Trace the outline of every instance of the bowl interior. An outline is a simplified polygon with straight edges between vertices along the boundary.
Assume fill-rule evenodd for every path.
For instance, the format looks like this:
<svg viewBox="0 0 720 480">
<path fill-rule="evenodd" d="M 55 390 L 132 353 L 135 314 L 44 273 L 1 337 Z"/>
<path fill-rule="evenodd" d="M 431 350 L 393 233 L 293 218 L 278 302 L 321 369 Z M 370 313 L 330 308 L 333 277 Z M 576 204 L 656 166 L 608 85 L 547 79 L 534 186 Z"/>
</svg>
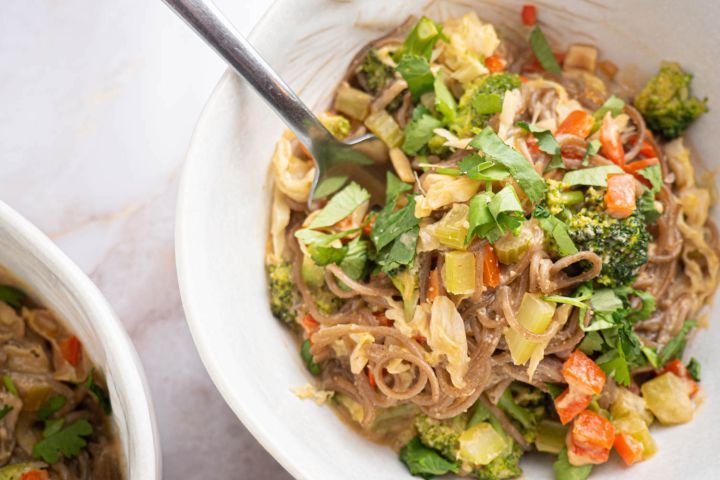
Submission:
<svg viewBox="0 0 720 480">
<path fill-rule="evenodd" d="M 369 443 L 342 424 L 329 409 L 295 398 L 289 388 L 309 382 L 290 335 L 269 313 L 263 265 L 270 191 L 266 176 L 275 141 L 284 127 L 273 113 L 234 73 L 226 73 L 216 88 L 195 131 L 183 177 L 178 207 L 177 258 L 183 302 L 194 339 L 209 373 L 231 407 L 264 446 L 296 477 L 305 479 L 334 478 L 398 479 L 411 477 L 390 450 Z M 403 1 L 368 0 L 345 2 L 322 0 L 278 0 L 256 28 L 251 41 L 307 103 L 322 111 L 329 104 L 331 93 L 355 52 L 365 43 L 403 21 L 408 14 L 426 13 L 439 20 L 474 9 L 482 19 L 495 23 L 506 37 L 525 35 L 518 27 L 521 1 Z M 710 167 L 715 167 L 711 131 L 716 117 L 717 88 L 711 83 L 720 72 L 717 62 L 710 61 L 720 37 L 711 22 L 720 15 L 720 4 L 643 0 L 635 2 L 608 1 L 604 2 L 548 0 L 538 4 L 544 30 L 553 43 L 563 45 L 573 42 L 593 43 L 600 47 L 602 57 L 615 61 L 628 83 L 642 84 L 663 59 L 677 60 L 697 75 L 693 88 L 710 97 L 710 112 L 692 130 L 691 141 Z M 712 355 L 712 347 L 720 338 L 717 328 L 698 336 L 692 346 L 692 354 L 703 363 L 704 382 L 709 398 L 693 423 L 655 432 L 661 451 L 654 459 L 625 471 L 616 461 L 597 469 L 592 478 L 675 478 L 683 474 L 698 478 L 720 465 L 717 455 L 710 455 L 710 446 L 720 439 L 719 429 L 711 428 L 720 418 L 715 406 L 719 392 L 715 381 L 720 358 Z M 529 458 L 524 464 L 527 478 L 552 478 L 549 459 Z M 693 442 L 701 436 L 711 441 Z"/>
<path fill-rule="evenodd" d="M 127 478 L 150 479 L 160 478 L 160 457 L 153 410 L 141 364 L 129 338 L 97 288 L 47 237 L 7 206 L 0 202 L 0 264 L 41 304 L 54 311 L 74 334 L 78 336 L 96 366 L 105 374 L 113 409 L 111 420 L 119 437 Z"/>
</svg>

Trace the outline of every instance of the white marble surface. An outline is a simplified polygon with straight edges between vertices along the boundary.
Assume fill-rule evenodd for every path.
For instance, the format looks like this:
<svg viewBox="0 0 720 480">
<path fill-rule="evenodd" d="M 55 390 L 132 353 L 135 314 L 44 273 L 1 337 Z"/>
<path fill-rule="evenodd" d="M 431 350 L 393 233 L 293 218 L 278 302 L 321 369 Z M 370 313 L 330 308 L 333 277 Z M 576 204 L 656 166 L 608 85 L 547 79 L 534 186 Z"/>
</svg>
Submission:
<svg viewBox="0 0 720 480">
<path fill-rule="evenodd" d="M 0 197 L 42 229 L 97 283 L 127 328 L 145 365 L 158 417 L 166 479 L 233 478 L 290 479 L 289 475 L 256 443 L 221 399 L 197 356 L 185 322 L 176 282 L 173 240 L 174 215 L 178 176 L 193 127 L 213 86 L 225 67 L 159 0 L 4 0 L 0 6 Z M 241 31 L 247 34 L 272 0 L 216 0 Z"/>
</svg>

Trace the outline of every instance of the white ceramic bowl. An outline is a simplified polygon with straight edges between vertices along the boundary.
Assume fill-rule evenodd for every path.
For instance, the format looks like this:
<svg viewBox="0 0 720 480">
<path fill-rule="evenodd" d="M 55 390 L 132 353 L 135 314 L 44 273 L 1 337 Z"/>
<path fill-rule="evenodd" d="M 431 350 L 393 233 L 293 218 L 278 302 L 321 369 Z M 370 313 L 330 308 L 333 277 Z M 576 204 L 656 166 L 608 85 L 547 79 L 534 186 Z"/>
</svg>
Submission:
<svg viewBox="0 0 720 480">
<path fill-rule="evenodd" d="M 188 155 L 180 190 L 177 224 L 177 263 L 184 307 L 197 348 L 211 376 L 229 405 L 255 436 L 295 477 L 303 479 L 397 479 L 410 477 L 393 452 L 365 441 L 342 424 L 329 409 L 296 399 L 289 389 L 309 381 L 289 334 L 269 313 L 263 267 L 269 200 L 266 174 L 275 142 L 284 125 L 245 83 L 229 72 L 219 82 L 198 123 Z M 539 16 L 547 34 L 556 45 L 577 41 L 598 44 L 603 56 L 617 62 L 628 81 L 644 82 L 663 59 L 677 60 L 696 75 L 694 90 L 710 97 L 710 113 L 691 129 L 693 143 L 711 167 L 717 167 L 716 153 L 720 64 L 715 56 L 720 42 L 715 22 L 720 16 L 720 2 L 639 0 L 632 2 L 547 0 L 539 3 Z M 326 109 L 333 89 L 357 48 L 405 19 L 408 14 L 426 12 L 439 19 L 475 8 L 481 18 L 494 22 L 509 35 L 518 30 L 521 0 L 454 1 L 362 0 L 343 2 L 324 0 L 278 0 L 253 31 L 251 40 L 270 63 L 317 111 Z M 720 328 L 701 333 L 691 347 L 692 353 L 703 363 L 703 383 L 709 396 L 693 423 L 654 433 L 661 449 L 655 458 L 626 470 L 615 461 L 596 470 L 591 478 L 714 478 L 720 459 L 714 449 L 720 444 L 720 426 L 718 377 Z M 529 459 L 524 463 L 527 478 L 553 478 L 549 460 Z"/>
<path fill-rule="evenodd" d="M 98 289 L 82 271 L 44 234 L 4 203 L 0 202 L 0 264 L 19 280 L 32 297 L 58 314 L 68 328 L 78 336 L 95 364 L 105 374 L 113 409 L 111 419 L 119 438 L 128 480 L 153 480 L 161 478 L 161 457 L 154 412 L 144 372 L 136 352 L 127 334 Z"/>
</svg>

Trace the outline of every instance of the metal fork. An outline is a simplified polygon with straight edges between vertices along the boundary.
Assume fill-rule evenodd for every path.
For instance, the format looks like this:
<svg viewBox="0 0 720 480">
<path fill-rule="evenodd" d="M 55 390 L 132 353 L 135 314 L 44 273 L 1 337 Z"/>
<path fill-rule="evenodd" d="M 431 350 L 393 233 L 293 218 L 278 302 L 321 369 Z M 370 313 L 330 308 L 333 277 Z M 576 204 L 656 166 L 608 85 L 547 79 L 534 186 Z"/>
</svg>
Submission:
<svg viewBox="0 0 720 480">
<path fill-rule="evenodd" d="M 380 141 L 373 135 L 369 134 L 347 141 L 339 141 L 327 130 L 307 106 L 236 29 L 210 0 L 163 0 L 239 74 L 244 78 L 277 113 L 311 154 L 316 166 L 314 179 L 308 201 L 311 208 L 313 201 L 327 195 L 341 186 L 344 180 L 354 180 L 369 190 L 374 202 L 382 203 L 385 190 L 386 174 L 389 163 L 386 159 L 372 158 L 367 152 L 373 149 L 370 143 Z"/>
</svg>

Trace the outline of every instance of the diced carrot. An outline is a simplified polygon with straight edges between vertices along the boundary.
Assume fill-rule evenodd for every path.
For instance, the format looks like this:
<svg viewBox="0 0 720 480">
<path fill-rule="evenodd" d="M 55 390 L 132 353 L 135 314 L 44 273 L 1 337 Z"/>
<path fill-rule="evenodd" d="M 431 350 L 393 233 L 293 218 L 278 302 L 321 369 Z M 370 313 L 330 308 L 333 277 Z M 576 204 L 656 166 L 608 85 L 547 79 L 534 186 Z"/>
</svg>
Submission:
<svg viewBox="0 0 720 480">
<path fill-rule="evenodd" d="M 611 112 L 607 112 L 603 120 L 600 132 L 601 149 L 601 153 L 620 167 L 624 167 L 625 163 L 625 155 L 620 135 L 620 131 L 618 126 L 613 120 Z"/>
<path fill-rule="evenodd" d="M 376 387 L 376 381 L 371 369 L 369 368 L 367 368 L 367 372 L 368 380 L 370 385 L 374 390 Z"/>
<path fill-rule="evenodd" d="M 639 160 L 626 164 L 625 169 L 627 172 L 632 173 L 638 172 L 638 171 L 656 164 L 658 164 L 658 158 L 654 157 L 651 158 L 647 158 Z"/>
<path fill-rule="evenodd" d="M 591 395 L 580 394 L 573 392 L 568 388 L 555 399 L 555 407 L 562 424 L 565 425 L 572 421 L 577 415 L 588 407 L 592 400 Z"/>
<path fill-rule="evenodd" d="M 568 458 L 570 465 L 579 466 L 590 464 L 600 464 L 608 461 L 610 452 L 610 448 L 604 448 L 587 445 L 580 445 L 576 443 L 572 434 L 572 431 L 569 431 L 566 438 L 566 442 Z"/>
<path fill-rule="evenodd" d="M 64 359 L 74 367 L 76 367 L 79 365 L 81 356 L 81 350 L 82 346 L 79 340 L 76 336 L 72 336 L 60 341 L 59 345 Z"/>
<path fill-rule="evenodd" d="M 592 115 L 582 110 L 575 110 L 570 113 L 563 121 L 557 129 L 556 134 L 568 134 L 575 135 L 582 138 L 586 138 L 592 131 L 595 122 Z"/>
<path fill-rule="evenodd" d="M 576 417 L 573 423 L 571 430 L 573 441 L 578 446 L 587 448 L 592 447 L 607 449 L 612 448 L 615 437 L 615 428 L 609 420 L 602 416 L 590 410 L 585 410 Z"/>
<path fill-rule="evenodd" d="M 536 24 L 537 20 L 537 11 L 535 6 L 531 4 L 523 5 L 521 13 L 522 23 L 527 26 L 532 26 Z"/>
<path fill-rule="evenodd" d="M 363 227 L 362 231 L 369 237 L 371 235 L 371 231 L 377 215 L 376 213 L 369 213 L 366 219 L 367 224 Z"/>
<path fill-rule="evenodd" d="M 500 270 L 497 256 L 492 246 L 486 243 L 484 247 L 483 262 L 483 285 L 493 288 L 498 286 L 500 282 Z"/>
<path fill-rule="evenodd" d="M 639 151 L 639 155 L 643 156 L 646 158 L 658 157 L 654 147 L 649 141 L 645 140 L 644 140 Z"/>
<path fill-rule="evenodd" d="M 633 176 L 629 174 L 609 174 L 607 181 L 607 189 L 604 198 L 606 205 L 606 209 L 609 214 L 617 218 L 625 218 L 632 214 L 636 209 L 635 184 L 635 180 Z"/>
<path fill-rule="evenodd" d="M 630 435 L 625 433 L 617 433 L 613 444 L 615 449 L 623 460 L 625 464 L 629 466 L 641 460 L 643 455 L 644 446 L 641 442 Z"/>
<path fill-rule="evenodd" d="M 440 280 L 439 273 L 438 269 L 433 269 L 430 273 L 428 278 L 427 299 L 428 303 L 432 303 L 437 296 L 439 295 L 440 291 Z"/>
<path fill-rule="evenodd" d="M 310 314 L 306 314 L 303 318 L 302 320 L 302 324 L 306 331 L 310 332 L 318 328 L 319 324 Z"/>
<path fill-rule="evenodd" d="M 505 60 L 501 57 L 497 55 L 491 55 L 485 59 L 485 64 L 488 69 L 491 73 L 497 73 L 505 71 L 506 64 Z"/>
<path fill-rule="evenodd" d="M 575 350 L 568 358 L 563 365 L 561 370 L 562 374 L 569 386 L 570 390 L 575 393 L 587 395 L 600 394 L 606 382 L 606 376 L 602 369 L 591 359 L 580 350 Z"/>
<path fill-rule="evenodd" d="M 49 473 L 45 470 L 32 470 L 22 474 L 19 480 L 49 480 Z"/>
</svg>

